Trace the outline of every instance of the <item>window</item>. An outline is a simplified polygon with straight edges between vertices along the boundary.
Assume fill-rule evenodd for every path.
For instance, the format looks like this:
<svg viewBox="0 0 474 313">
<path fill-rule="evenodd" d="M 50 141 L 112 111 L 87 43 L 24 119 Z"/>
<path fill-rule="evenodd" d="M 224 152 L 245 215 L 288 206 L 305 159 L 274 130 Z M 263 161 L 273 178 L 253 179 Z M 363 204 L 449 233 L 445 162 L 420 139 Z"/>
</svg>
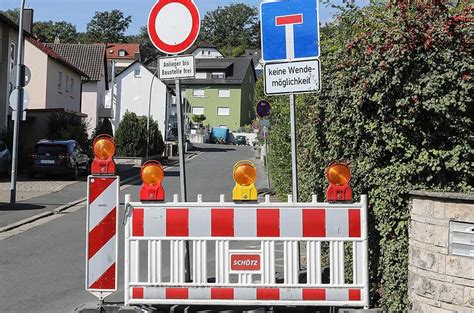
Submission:
<svg viewBox="0 0 474 313">
<path fill-rule="evenodd" d="M 14 67 L 16 63 L 16 44 L 12 42 L 10 44 L 10 56 L 9 54 L 10 62 L 10 69 L 11 71 Z"/>
<path fill-rule="evenodd" d="M 194 89 L 193 92 L 193 97 L 204 97 L 205 95 L 204 89 Z"/>
<path fill-rule="evenodd" d="M 230 96 L 230 89 L 223 89 L 218 91 L 218 96 L 221 98 L 229 98 Z"/>
<path fill-rule="evenodd" d="M 222 72 L 215 72 L 213 73 L 212 74 L 212 79 L 223 79 L 225 78 L 225 74 Z"/>
<path fill-rule="evenodd" d="M 71 97 L 74 97 L 74 79 L 72 76 L 70 79 L 70 85 L 69 89 Z"/>
<path fill-rule="evenodd" d="M 62 93 L 62 78 L 63 74 L 60 70 L 59 72 L 58 79 L 58 92 L 61 93 Z"/>
<path fill-rule="evenodd" d="M 192 114 L 195 115 L 203 115 L 204 113 L 204 108 L 202 107 L 192 107 Z"/>
<path fill-rule="evenodd" d="M 207 77 L 207 73 L 205 72 L 197 72 L 195 76 L 196 79 L 206 79 Z"/>
<path fill-rule="evenodd" d="M 134 77 L 136 78 L 140 78 L 141 76 L 141 68 L 136 68 L 134 71 Z"/>
<path fill-rule="evenodd" d="M 65 92 L 68 93 L 69 91 L 69 75 L 66 75 L 65 86 Z"/>
<path fill-rule="evenodd" d="M 202 49 L 201 54 L 204 55 L 205 53 L 204 49 L 203 51 Z"/>
<path fill-rule="evenodd" d="M 226 107 L 219 107 L 218 110 L 217 115 L 220 116 L 229 116 L 230 114 L 230 108 Z"/>
<path fill-rule="evenodd" d="M 219 125 L 219 128 L 226 129 L 228 128 L 227 125 Z"/>
<path fill-rule="evenodd" d="M 127 53 L 125 50 L 120 50 L 119 49 L 118 54 L 120 57 L 125 57 Z"/>
</svg>

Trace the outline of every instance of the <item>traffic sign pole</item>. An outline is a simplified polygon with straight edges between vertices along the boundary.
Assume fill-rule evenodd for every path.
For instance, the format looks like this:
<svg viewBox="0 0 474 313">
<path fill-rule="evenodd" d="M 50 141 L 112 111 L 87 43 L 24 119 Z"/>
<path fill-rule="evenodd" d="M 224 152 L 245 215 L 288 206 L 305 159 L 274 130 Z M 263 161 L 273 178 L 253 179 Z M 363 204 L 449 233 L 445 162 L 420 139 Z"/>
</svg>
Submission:
<svg viewBox="0 0 474 313">
<path fill-rule="evenodd" d="M 19 31 L 18 44 L 17 67 L 17 73 L 15 89 L 18 90 L 17 113 L 14 121 L 14 133 L 12 153 L 11 180 L 11 188 L 10 203 L 15 205 L 16 201 L 16 192 L 17 176 L 18 146 L 21 116 L 20 115 L 23 111 L 24 91 L 23 87 L 21 83 L 24 78 L 24 74 L 21 68 L 24 62 L 24 41 L 23 18 L 24 14 L 25 0 L 22 0 L 20 10 Z"/>
<path fill-rule="evenodd" d="M 297 146 L 296 142 L 297 138 L 296 129 L 296 125 L 295 102 L 295 98 L 294 94 L 290 94 L 290 117 L 291 131 L 290 129 L 291 137 L 291 143 L 292 165 L 292 183 L 293 189 L 292 193 L 294 202 L 298 202 L 298 186 L 297 163 Z"/>
</svg>

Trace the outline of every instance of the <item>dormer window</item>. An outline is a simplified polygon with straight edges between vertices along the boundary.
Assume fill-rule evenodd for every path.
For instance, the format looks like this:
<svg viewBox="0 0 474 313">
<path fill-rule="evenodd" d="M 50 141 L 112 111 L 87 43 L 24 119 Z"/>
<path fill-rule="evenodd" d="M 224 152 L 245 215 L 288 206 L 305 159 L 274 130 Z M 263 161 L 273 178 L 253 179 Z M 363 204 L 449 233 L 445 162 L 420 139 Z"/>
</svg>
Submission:
<svg viewBox="0 0 474 313">
<path fill-rule="evenodd" d="M 121 49 L 121 50 L 118 51 L 118 55 L 121 57 L 125 57 L 127 53 L 126 50 Z"/>
</svg>

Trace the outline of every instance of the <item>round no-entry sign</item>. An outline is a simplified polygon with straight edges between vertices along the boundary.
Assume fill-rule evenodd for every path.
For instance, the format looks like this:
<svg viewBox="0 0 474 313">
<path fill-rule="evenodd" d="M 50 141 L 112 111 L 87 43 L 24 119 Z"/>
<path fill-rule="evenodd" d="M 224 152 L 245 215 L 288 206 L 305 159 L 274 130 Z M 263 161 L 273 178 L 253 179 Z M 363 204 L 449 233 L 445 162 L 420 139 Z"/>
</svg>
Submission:
<svg viewBox="0 0 474 313">
<path fill-rule="evenodd" d="M 167 54 L 178 54 L 186 50 L 193 45 L 199 34 L 200 26 L 200 16 L 198 8 L 192 0 L 159 0 L 151 10 L 148 21 L 148 31 L 150 39 L 157 49 Z"/>
</svg>

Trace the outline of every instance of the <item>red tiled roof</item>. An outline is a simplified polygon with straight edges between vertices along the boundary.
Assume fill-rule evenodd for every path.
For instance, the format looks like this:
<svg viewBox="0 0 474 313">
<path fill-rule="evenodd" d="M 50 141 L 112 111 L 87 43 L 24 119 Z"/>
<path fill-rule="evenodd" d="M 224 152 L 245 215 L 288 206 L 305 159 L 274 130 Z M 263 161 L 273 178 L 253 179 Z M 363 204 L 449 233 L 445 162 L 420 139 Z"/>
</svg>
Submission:
<svg viewBox="0 0 474 313">
<path fill-rule="evenodd" d="M 39 41 L 33 38 L 27 37 L 25 39 L 39 49 L 45 53 L 50 57 L 54 59 L 58 62 L 74 71 L 75 71 L 83 76 L 88 77 L 88 75 L 67 61 L 63 58 L 56 52 Z"/>
<path fill-rule="evenodd" d="M 107 49 L 106 53 L 107 59 L 128 59 L 133 60 L 135 59 L 135 55 L 136 53 L 140 53 L 140 45 L 138 44 L 118 44 L 108 43 L 107 45 Z M 119 51 L 121 50 L 125 50 L 126 54 L 125 56 L 119 56 Z"/>
</svg>

